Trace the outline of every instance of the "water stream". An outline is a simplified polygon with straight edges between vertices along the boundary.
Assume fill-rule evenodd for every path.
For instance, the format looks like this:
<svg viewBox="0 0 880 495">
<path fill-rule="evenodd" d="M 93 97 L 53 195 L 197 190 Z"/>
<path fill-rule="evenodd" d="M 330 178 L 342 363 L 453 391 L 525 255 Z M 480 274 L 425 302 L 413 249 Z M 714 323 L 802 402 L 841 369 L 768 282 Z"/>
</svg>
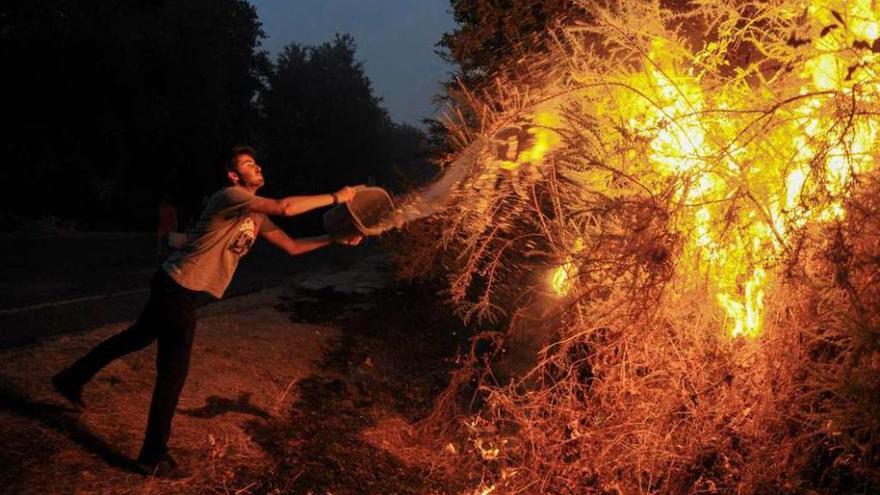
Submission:
<svg viewBox="0 0 880 495">
<path fill-rule="evenodd" d="M 392 213 L 386 217 L 375 227 L 382 232 L 401 227 L 407 223 L 416 220 L 432 216 L 442 211 L 448 206 L 454 189 L 472 168 L 484 144 L 481 139 L 477 139 L 460 152 L 456 160 L 449 165 L 438 180 L 425 188 L 398 199 L 400 202 Z"/>
</svg>

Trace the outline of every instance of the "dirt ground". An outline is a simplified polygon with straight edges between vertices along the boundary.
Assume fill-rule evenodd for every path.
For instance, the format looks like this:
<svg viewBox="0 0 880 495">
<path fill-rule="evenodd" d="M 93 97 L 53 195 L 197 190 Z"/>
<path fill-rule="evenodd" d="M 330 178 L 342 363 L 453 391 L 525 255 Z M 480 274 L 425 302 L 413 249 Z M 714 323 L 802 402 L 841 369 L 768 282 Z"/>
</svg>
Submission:
<svg viewBox="0 0 880 495">
<path fill-rule="evenodd" d="M 135 474 L 132 463 L 142 437 L 153 381 L 154 347 L 113 362 L 87 386 L 84 396 L 88 408 L 79 415 L 49 388 L 49 377 L 98 342 L 125 327 L 129 321 L 106 325 L 84 332 L 45 339 L 35 344 L 0 351 L 0 424 L 4 440 L 0 446 L 0 493 L 278 493 L 327 494 L 462 493 L 468 483 L 443 466 L 454 465 L 453 452 L 441 452 L 436 441 L 422 441 L 415 424 L 429 413 L 434 399 L 446 384 L 463 335 L 457 319 L 440 304 L 432 287 L 393 285 L 384 256 L 380 253 L 365 257 L 349 269 L 327 268 L 314 271 L 288 284 L 215 303 L 204 308 L 197 331 L 191 370 L 176 416 L 170 446 L 178 460 L 193 476 L 173 482 Z"/>
</svg>

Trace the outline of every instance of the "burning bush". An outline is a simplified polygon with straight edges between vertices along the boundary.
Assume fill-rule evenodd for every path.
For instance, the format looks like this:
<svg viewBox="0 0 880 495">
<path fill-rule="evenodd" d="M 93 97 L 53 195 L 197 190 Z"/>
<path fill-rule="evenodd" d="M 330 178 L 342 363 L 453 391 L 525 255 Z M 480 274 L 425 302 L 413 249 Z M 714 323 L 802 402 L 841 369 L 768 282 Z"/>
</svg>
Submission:
<svg viewBox="0 0 880 495">
<path fill-rule="evenodd" d="M 699 0 L 686 12 L 668 11 L 655 2 L 621 0 L 609 9 L 590 9 L 590 22 L 568 26 L 553 38 L 556 46 L 534 63 L 542 71 L 506 80 L 501 73 L 496 88 L 464 101 L 472 118 L 450 123 L 451 133 L 471 141 L 456 164 L 473 168 L 444 218 L 410 229 L 410 257 L 402 269 L 411 276 L 428 266 L 441 267 L 448 277 L 451 297 L 466 317 L 484 320 L 507 337 L 469 363 L 481 384 L 482 409 L 463 420 L 484 480 L 477 492 L 622 493 L 799 493 L 810 490 L 880 491 L 880 292 L 880 177 L 875 170 L 880 145 L 880 6 L 868 0 L 832 0 L 723 3 Z M 525 368 L 511 363 L 511 353 L 522 363 L 531 345 L 538 348 Z"/>
</svg>

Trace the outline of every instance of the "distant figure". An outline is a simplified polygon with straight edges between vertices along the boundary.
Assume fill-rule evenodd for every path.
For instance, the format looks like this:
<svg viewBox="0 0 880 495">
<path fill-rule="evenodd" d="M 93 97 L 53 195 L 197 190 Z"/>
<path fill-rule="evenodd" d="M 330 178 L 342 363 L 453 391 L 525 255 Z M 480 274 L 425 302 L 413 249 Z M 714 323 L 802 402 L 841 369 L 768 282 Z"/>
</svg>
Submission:
<svg viewBox="0 0 880 495">
<path fill-rule="evenodd" d="M 158 341 L 156 377 L 144 442 L 137 460 L 143 473 L 170 478 L 186 477 L 185 473 L 168 453 L 167 447 L 176 406 L 187 376 L 196 325 L 196 308 L 212 298 L 221 299 L 229 284 L 241 257 L 247 253 L 258 235 L 291 255 L 298 255 L 333 243 L 327 235 L 298 239 L 291 238 L 271 221 L 267 215 L 294 216 L 318 208 L 352 200 L 355 194 L 354 188 L 345 187 L 331 194 L 270 199 L 254 194 L 265 184 L 261 169 L 254 159 L 254 150 L 248 147 L 235 147 L 225 165 L 229 186 L 219 190 L 210 197 L 189 238 L 180 250 L 172 252 L 152 278 L 150 298 L 138 319 L 132 326 L 102 342 L 75 363 L 53 376 L 51 385 L 78 409 L 83 409 L 82 390 L 93 376 L 115 359 Z M 360 243 L 360 236 L 336 241 L 351 245 Z"/>
<path fill-rule="evenodd" d="M 170 252 L 170 244 L 169 239 L 170 235 L 178 230 L 178 218 L 177 211 L 171 202 L 170 195 L 164 194 L 161 199 L 158 206 L 157 248 L 157 257 L 163 262 Z"/>
</svg>

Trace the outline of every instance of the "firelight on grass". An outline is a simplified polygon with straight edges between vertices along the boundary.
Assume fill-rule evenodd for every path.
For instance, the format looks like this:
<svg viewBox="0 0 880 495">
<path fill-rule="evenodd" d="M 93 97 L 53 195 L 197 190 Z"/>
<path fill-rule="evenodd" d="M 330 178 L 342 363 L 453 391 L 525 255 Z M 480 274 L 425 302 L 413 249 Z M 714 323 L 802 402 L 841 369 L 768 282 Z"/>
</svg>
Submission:
<svg viewBox="0 0 880 495">
<path fill-rule="evenodd" d="M 744 81 L 723 85 L 704 79 L 700 62 L 728 48 L 711 42 L 695 53 L 672 50 L 666 40 L 654 38 L 641 67 L 603 81 L 606 87 L 598 90 L 593 79 L 589 90 L 573 91 L 558 100 L 552 109 L 545 108 L 533 118 L 541 121 L 533 147 L 520 154 L 520 160 L 498 165 L 510 170 L 523 163 L 544 160 L 560 141 L 558 132 L 564 107 L 573 102 L 595 106 L 597 113 L 611 114 L 626 127 L 624 133 L 649 142 L 645 177 L 658 176 L 654 184 L 675 183 L 675 226 L 687 238 L 677 266 L 700 272 L 728 322 L 726 332 L 732 337 L 761 335 L 765 295 L 772 290 L 773 277 L 770 271 L 792 247 L 790 233 L 810 223 L 841 221 L 846 214 L 844 204 L 856 176 L 875 168 L 880 121 L 877 113 L 854 113 L 842 117 L 834 111 L 845 99 L 851 106 L 880 99 L 878 78 L 880 35 L 880 4 L 866 0 L 816 0 L 807 10 L 814 33 L 810 40 L 815 50 L 786 84 L 796 85 L 796 96 L 778 104 L 764 87 L 753 87 Z M 555 293 L 564 296 L 578 280 L 578 266 L 571 258 L 551 272 L 548 282 Z M 782 10 L 779 15 L 798 15 Z"/>
</svg>

